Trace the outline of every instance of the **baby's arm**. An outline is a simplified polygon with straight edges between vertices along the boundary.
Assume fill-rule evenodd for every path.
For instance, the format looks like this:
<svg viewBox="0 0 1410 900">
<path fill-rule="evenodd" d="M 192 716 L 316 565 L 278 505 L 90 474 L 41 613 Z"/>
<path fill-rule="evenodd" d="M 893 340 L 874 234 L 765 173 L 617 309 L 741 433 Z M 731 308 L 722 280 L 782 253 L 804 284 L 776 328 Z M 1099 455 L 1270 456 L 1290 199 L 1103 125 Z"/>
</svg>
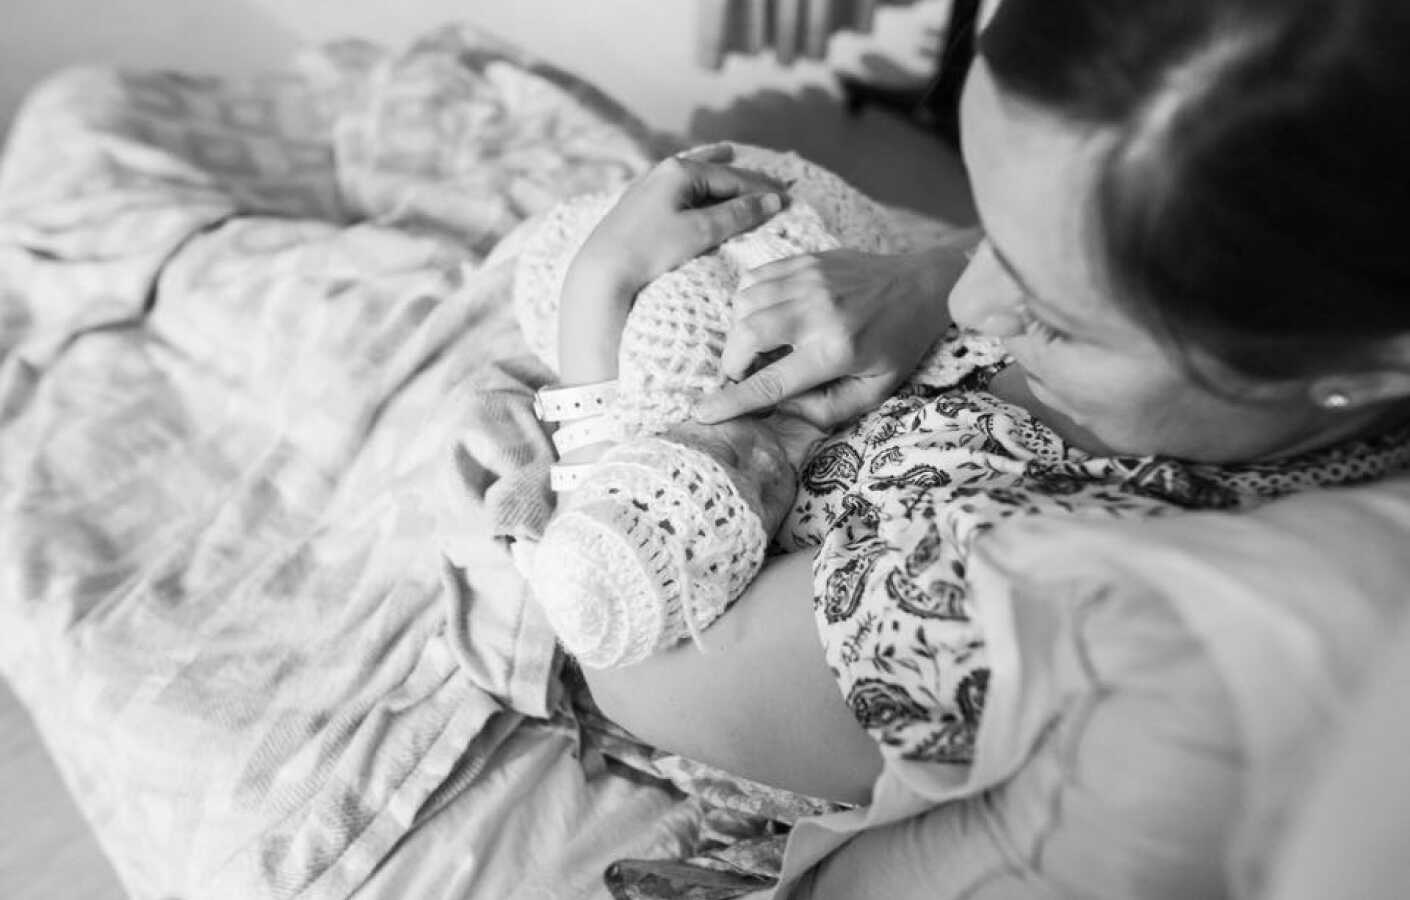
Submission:
<svg viewBox="0 0 1410 900">
<path fill-rule="evenodd" d="M 588 667 L 627 665 L 701 632 L 739 596 L 761 568 L 767 543 L 791 506 L 802 445 L 817 434 L 797 419 L 786 429 L 773 417 L 739 419 L 715 425 L 676 421 L 653 435 L 636 434 L 614 445 L 603 443 L 565 453 L 562 464 L 594 466 L 582 486 L 560 496 L 560 510 L 542 539 L 531 578 L 535 593 L 566 648 Z M 569 270 L 562 299 L 559 358 L 566 383 L 592 383 L 616 376 L 620 339 L 631 306 L 617 280 L 601 274 L 591 255 L 580 255 Z M 655 410 L 681 406 L 658 397 L 647 402 Z M 711 296 L 701 300 L 727 305 L 728 296 Z M 628 359 L 623 365 L 642 364 L 644 357 Z"/>
<path fill-rule="evenodd" d="M 703 630 L 742 592 L 762 565 L 765 546 L 791 503 L 795 477 L 786 448 L 765 420 L 742 420 L 717 427 L 680 422 L 615 444 L 601 443 L 567 452 L 560 463 L 592 466 L 582 485 L 560 497 L 560 509 L 539 545 L 530 577 L 535 594 L 566 647 L 588 666 L 626 665 Z M 712 207 L 661 205 L 652 194 L 679 174 L 679 163 L 657 170 L 627 193 L 598 225 L 568 267 L 559 306 L 557 355 L 564 384 L 590 384 L 615 378 L 621 335 L 637 289 L 662 263 L 641 263 L 642 248 L 685 216 L 699 216 L 713 207 L 726 223 L 715 232 L 717 241 L 766 219 L 772 208 L 755 197 L 741 207 L 740 198 Z M 712 299 L 726 312 L 730 298 L 726 294 Z M 685 230 L 697 241 L 702 230 L 693 226 Z"/>
<path fill-rule="evenodd" d="M 792 504 L 796 477 L 785 448 L 769 421 L 745 418 L 717 426 L 681 424 L 661 435 L 627 439 L 603 453 L 584 485 L 561 498 L 560 510 L 540 541 L 532 581 L 534 590 L 566 648 L 587 667 L 600 668 L 631 664 L 689 637 L 696 638 L 743 593 L 763 564 L 767 542 Z"/>
</svg>

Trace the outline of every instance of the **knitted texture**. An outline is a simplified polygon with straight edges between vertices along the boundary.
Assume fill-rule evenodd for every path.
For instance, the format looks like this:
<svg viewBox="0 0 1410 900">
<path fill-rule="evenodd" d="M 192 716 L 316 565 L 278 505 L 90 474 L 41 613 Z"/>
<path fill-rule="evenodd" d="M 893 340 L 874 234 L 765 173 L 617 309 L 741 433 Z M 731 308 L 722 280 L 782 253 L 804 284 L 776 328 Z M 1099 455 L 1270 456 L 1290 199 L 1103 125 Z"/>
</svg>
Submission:
<svg viewBox="0 0 1410 900">
<path fill-rule="evenodd" d="M 790 205 L 768 222 L 658 277 L 639 292 L 623 333 L 619 354 L 619 398 L 616 413 L 627 432 L 659 433 L 673 423 L 687 420 L 695 400 L 725 383 L 719 365 L 725 333 L 732 321 L 732 299 L 745 272 L 779 258 L 846 247 L 877 253 L 896 252 L 909 247 L 906 237 L 894 226 L 892 214 L 832 173 L 793 154 L 735 144 L 734 165 L 762 172 L 788 185 Z M 568 266 L 592 230 L 620 198 L 620 192 L 588 195 L 570 200 L 527 224 L 515 240 L 520 248 L 514 293 L 515 309 L 533 352 L 557 369 L 557 308 Z"/>
<path fill-rule="evenodd" d="M 719 389 L 726 382 L 720 364 L 726 334 L 732 322 L 732 299 L 747 271 L 774 261 L 802 253 L 832 250 L 841 246 L 817 210 L 803 200 L 794 200 L 787 209 L 752 231 L 722 244 L 717 250 L 694 259 L 656 279 L 639 293 L 622 335 L 619 357 L 619 391 L 616 415 L 625 429 L 653 434 L 690 418 L 696 399 Z"/>
<path fill-rule="evenodd" d="M 767 538 L 759 515 L 735 487 L 728 472 L 709 455 L 666 439 L 647 437 L 616 446 L 602 457 L 592 478 L 578 490 L 550 524 L 539 547 L 532 582 L 537 599 L 565 647 L 585 666 L 600 668 L 632 664 L 689 636 L 697 637 L 743 591 L 762 564 Z"/>
<path fill-rule="evenodd" d="M 781 258 L 845 247 L 875 253 L 905 252 L 915 247 L 889 212 L 830 172 L 795 155 L 736 144 L 735 165 L 763 172 L 788 185 L 789 206 L 768 222 L 656 278 L 638 293 L 621 337 L 618 398 L 612 414 L 629 439 L 606 456 L 592 476 L 550 524 L 528 577 L 563 644 L 587 666 L 627 665 L 706 627 L 738 597 L 760 568 L 767 536 L 760 511 L 744 498 L 762 496 L 758 479 L 787 477 L 791 496 L 793 474 L 785 462 L 757 450 L 726 462 L 657 436 L 690 419 L 694 402 L 725 384 L 719 363 L 733 315 L 732 300 L 748 271 Z M 621 197 L 620 192 L 574 198 L 530 221 L 505 242 L 518 254 L 513 302 L 530 347 L 552 367 L 557 368 L 557 311 L 567 269 L 592 230 Z M 934 380 L 949 375 L 944 359 L 933 356 L 924 368 Z"/>
</svg>

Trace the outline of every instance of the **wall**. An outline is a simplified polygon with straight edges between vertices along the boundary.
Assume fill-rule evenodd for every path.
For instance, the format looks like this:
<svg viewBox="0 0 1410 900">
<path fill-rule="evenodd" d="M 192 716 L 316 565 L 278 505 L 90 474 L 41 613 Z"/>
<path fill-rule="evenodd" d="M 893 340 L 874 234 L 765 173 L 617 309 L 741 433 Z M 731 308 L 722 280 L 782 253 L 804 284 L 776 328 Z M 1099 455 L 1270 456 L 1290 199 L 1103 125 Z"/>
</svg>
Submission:
<svg viewBox="0 0 1410 900">
<path fill-rule="evenodd" d="M 24 92 L 44 75 L 58 68 L 81 63 L 109 63 L 133 66 L 179 68 L 218 73 L 234 73 L 277 65 L 290 56 L 299 41 L 296 33 L 267 9 L 247 0 L 3 0 L 4 14 L 0 18 L 0 133 L 4 130 Z"/>
<path fill-rule="evenodd" d="M 794 149 L 839 171 L 882 199 L 906 203 L 957 221 L 969 219 L 968 197 L 952 155 L 935 140 L 884 114 L 869 113 L 857 122 L 841 112 L 831 69 L 880 70 L 892 77 L 923 77 L 933 66 L 926 52 L 936 44 L 935 29 L 944 22 L 949 0 L 924 0 L 880 9 L 872 35 L 839 34 L 833 39 L 828 65 L 807 60 L 785 68 L 767 56 L 730 58 L 721 72 L 707 71 L 695 65 L 696 0 L 29 0 L 4 0 L 7 14 L 0 28 L 0 129 L 7 122 L 22 91 L 49 70 L 81 62 L 103 62 L 233 74 L 280 65 L 299 45 L 353 35 L 395 46 L 436 25 L 456 21 L 474 22 L 598 84 L 656 127 L 709 139 L 727 137 Z"/>
<path fill-rule="evenodd" d="M 595 81 L 658 127 L 679 131 L 687 128 L 694 106 L 724 107 L 743 95 L 765 88 L 793 92 L 809 87 L 831 87 L 827 67 L 808 60 L 786 68 L 766 57 L 731 57 L 721 73 L 695 66 L 697 0 L 404 0 L 394 3 L 339 0 L 253 0 L 275 13 L 281 22 L 305 39 L 320 40 L 346 33 L 371 35 L 396 44 L 432 24 L 465 20 L 481 25 Z M 882 7 L 871 37 L 842 32 L 832 42 L 829 64 L 857 68 L 864 54 L 883 53 L 900 67 L 924 71 L 930 66 L 923 53 L 934 41 L 925 28 L 944 21 L 947 0 L 924 0 L 903 6 Z"/>
</svg>

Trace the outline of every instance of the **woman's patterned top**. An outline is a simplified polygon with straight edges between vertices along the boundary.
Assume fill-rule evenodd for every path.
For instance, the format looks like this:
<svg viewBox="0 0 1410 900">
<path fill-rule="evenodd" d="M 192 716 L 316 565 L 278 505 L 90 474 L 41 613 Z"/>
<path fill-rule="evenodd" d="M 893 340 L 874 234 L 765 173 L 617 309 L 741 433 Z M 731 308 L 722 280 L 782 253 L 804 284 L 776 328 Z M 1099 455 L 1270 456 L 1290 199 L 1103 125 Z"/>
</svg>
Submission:
<svg viewBox="0 0 1410 900">
<path fill-rule="evenodd" d="M 803 469 L 797 502 L 777 539 L 784 549 L 818 546 L 814 570 L 816 621 L 831 670 L 857 719 L 887 752 L 909 760 L 970 763 L 989 674 L 984 636 L 972 619 L 965 567 L 975 539 L 1001 521 L 1015 516 L 1146 517 L 1184 510 L 1245 508 L 1300 490 L 1370 481 L 1410 466 L 1410 428 L 1285 460 L 1243 465 L 1194 464 L 1160 457 L 1096 457 L 1070 446 L 1031 414 L 985 391 L 1002 364 L 973 365 L 949 387 L 916 384 L 815 449 Z"/>
</svg>

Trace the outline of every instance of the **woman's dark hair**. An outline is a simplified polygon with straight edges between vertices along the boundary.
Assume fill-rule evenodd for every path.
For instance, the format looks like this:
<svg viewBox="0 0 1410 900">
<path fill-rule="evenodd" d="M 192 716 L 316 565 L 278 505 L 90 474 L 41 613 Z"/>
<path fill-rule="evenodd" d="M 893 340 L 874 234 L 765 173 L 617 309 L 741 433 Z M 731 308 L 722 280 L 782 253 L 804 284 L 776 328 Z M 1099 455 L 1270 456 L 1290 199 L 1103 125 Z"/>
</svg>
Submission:
<svg viewBox="0 0 1410 900">
<path fill-rule="evenodd" d="M 1134 316 L 1181 348 L 1198 347 L 1251 376 L 1281 377 L 1374 365 L 1373 352 L 1397 335 L 1410 334 L 1410 245 L 1403 236 L 1410 217 L 1410 4 L 1402 0 L 1004 0 L 980 41 L 980 53 L 1000 86 L 1033 106 L 1090 127 L 1115 129 L 1116 140 L 1096 187 L 1094 238 L 1112 290 Z"/>
</svg>

